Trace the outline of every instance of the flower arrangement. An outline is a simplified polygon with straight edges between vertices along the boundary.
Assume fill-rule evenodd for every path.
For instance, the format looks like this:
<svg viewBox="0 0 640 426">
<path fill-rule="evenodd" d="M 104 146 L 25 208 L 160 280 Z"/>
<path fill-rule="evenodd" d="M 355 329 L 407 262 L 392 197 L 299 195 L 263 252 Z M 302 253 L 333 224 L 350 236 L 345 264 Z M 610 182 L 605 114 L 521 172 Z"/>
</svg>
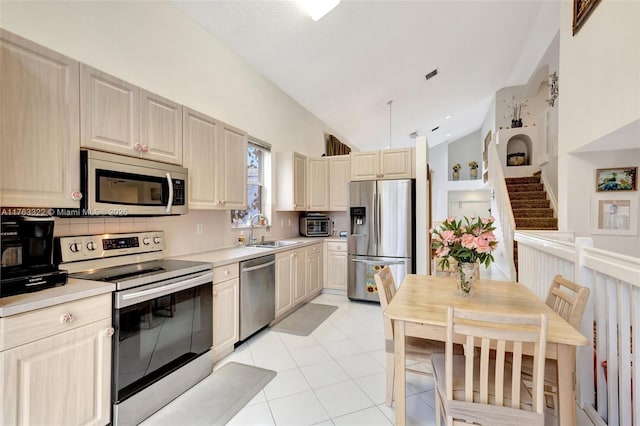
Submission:
<svg viewBox="0 0 640 426">
<path fill-rule="evenodd" d="M 473 215 L 459 220 L 452 217 L 447 218 L 439 228 L 430 230 L 433 239 L 432 248 L 436 250 L 436 255 L 440 267 L 447 270 L 450 266 L 450 258 L 456 260 L 458 264 L 478 262 L 488 267 L 494 259 L 492 253 L 496 248 L 498 243 L 493 232 L 495 228 L 493 224 L 495 220 L 493 216 L 482 218 Z"/>
<path fill-rule="evenodd" d="M 469 167 L 472 169 L 477 169 L 478 167 L 478 163 L 476 161 L 472 161 L 468 163 Z"/>
<path fill-rule="evenodd" d="M 460 163 L 457 163 L 453 165 L 453 168 L 452 166 L 454 172 L 458 172 L 461 168 L 462 167 Z"/>
</svg>

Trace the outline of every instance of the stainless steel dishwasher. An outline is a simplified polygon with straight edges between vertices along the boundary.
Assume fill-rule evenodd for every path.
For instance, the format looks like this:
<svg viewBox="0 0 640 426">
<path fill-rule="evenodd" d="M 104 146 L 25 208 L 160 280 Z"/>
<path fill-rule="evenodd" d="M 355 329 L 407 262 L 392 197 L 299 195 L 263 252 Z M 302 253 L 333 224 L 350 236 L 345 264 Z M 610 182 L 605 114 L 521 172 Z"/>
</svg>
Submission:
<svg viewBox="0 0 640 426">
<path fill-rule="evenodd" d="M 274 320 L 275 316 L 275 255 L 269 255 L 241 262 L 240 263 L 240 340 L 244 340 Z"/>
</svg>

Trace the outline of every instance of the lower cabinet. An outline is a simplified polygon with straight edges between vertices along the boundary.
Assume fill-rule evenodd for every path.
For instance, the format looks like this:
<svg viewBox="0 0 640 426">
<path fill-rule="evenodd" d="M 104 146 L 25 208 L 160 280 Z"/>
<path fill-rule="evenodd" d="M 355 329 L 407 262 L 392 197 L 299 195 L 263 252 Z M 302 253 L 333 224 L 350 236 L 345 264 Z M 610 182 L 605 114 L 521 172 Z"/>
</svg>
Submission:
<svg viewBox="0 0 640 426">
<path fill-rule="evenodd" d="M 214 363 L 233 351 L 235 343 L 239 341 L 239 307 L 240 303 L 239 292 L 239 266 L 237 262 L 232 264 L 214 268 L 213 301 L 213 349 Z"/>
<path fill-rule="evenodd" d="M 317 295 L 322 290 L 323 277 L 322 242 L 313 245 L 283 252 L 276 254 L 276 303 L 275 313 L 276 319 L 285 315 L 298 306 L 306 302 Z"/>
<path fill-rule="evenodd" d="M 0 353 L 0 373 L 2 377 L 2 388 L 0 398 L 2 406 L 0 424 L 7 425 L 103 425 L 110 423 L 111 349 L 111 336 L 113 332 L 110 317 L 105 319 L 10 349 Z"/>
<path fill-rule="evenodd" d="M 325 263 L 326 267 L 326 279 L 325 288 L 346 291 L 347 289 L 347 246 L 346 242 L 339 242 L 325 241 L 326 255 Z"/>
</svg>

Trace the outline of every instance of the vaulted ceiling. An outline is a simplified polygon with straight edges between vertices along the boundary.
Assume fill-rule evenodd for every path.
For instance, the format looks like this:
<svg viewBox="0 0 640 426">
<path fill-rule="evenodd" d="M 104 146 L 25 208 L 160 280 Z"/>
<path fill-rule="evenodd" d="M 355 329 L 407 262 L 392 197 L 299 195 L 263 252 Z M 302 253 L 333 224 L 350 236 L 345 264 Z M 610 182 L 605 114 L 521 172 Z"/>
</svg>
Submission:
<svg viewBox="0 0 640 426">
<path fill-rule="evenodd" d="M 471 0 L 355 1 L 344 0 L 321 20 L 314 22 L 292 1 L 190 1 L 176 0 L 176 4 L 213 35 L 255 67 L 261 73 L 333 129 L 340 139 L 361 150 L 409 146 L 413 145 L 412 132 L 427 136 L 430 146 L 460 138 L 480 128 L 496 91 L 504 87 L 526 83 L 546 46 L 535 46 L 536 33 L 549 2 L 520 0 L 496 1 Z M 428 81 L 424 76 L 436 68 L 438 75 Z"/>
</svg>

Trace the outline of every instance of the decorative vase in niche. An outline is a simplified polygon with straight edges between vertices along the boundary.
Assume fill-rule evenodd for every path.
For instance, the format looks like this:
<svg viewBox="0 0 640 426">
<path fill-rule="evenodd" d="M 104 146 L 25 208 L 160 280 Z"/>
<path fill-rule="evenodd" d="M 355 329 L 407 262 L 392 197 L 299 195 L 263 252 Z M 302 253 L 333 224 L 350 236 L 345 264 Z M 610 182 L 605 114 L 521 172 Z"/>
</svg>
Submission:
<svg viewBox="0 0 640 426">
<path fill-rule="evenodd" d="M 454 171 L 452 174 L 452 179 L 456 181 L 459 180 L 460 175 L 458 171 Z"/>
<path fill-rule="evenodd" d="M 460 294 L 464 296 L 470 296 L 474 293 L 477 282 L 479 278 L 479 262 L 458 262 L 456 269 L 456 274 L 457 286 Z"/>
<path fill-rule="evenodd" d="M 478 169 L 476 168 L 471 168 L 470 171 L 470 178 L 473 179 L 477 179 L 478 175 Z"/>
</svg>

